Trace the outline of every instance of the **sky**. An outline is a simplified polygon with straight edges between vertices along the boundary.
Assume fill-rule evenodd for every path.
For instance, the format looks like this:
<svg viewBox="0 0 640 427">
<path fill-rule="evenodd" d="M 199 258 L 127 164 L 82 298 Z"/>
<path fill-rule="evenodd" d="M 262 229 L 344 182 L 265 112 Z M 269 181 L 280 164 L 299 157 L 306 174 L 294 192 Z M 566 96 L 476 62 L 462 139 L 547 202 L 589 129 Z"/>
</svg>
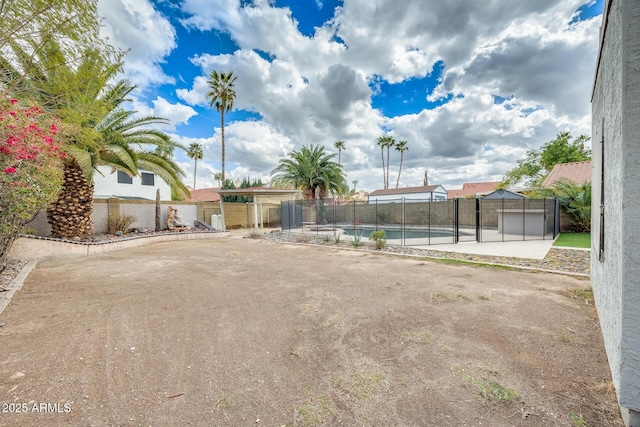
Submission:
<svg viewBox="0 0 640 427">
<path fill-rule="evenodd" d="M 407 143 L 398 187 L 421 186 L 427 171 L 430 184 L 441 184 L 447 189 L 458 189 L 466 182 L 498 181 L 531 149 L 536 149 L 566 130 L 574 136 L 591 133 L 591 98 L 604 0 L 446 0 L 114 0 L 99 0 L 98 9 L 103 21 L 102 34 L 115 46 L 127 51 L 122 78 L 128 78 L 137 85 L 130 107 L 143 115 L 161 116 L 171 121 L 163 130 L 184 147 L 196 141 L 204 147 L 204 157 L 197 165 L 196 188 L 215 187 L 214 174 L 221 169 L 220 114 L 209 105 L 207 79 L 212 71 L 233 72 L 236 77 L 234 110 L 225 115 L 225 172 L 228 179 L 257 178 L 267 181 L 280 160 L 304 145 L 319 144 L 335 154 L 334 141 L 345 141 L 341 159 L 349 186 L 356 180 L 358 190 L 372 191 L 383 187 L 382 160 L 377 138 L 386 134 Z M 194 163 L 179 149 L 174 158 L 186 173 L 185 184 L 193 186 Z M 394 188 L 399 174 L 400 152 L 391 151 L 389 187 Z"/>
</svg>

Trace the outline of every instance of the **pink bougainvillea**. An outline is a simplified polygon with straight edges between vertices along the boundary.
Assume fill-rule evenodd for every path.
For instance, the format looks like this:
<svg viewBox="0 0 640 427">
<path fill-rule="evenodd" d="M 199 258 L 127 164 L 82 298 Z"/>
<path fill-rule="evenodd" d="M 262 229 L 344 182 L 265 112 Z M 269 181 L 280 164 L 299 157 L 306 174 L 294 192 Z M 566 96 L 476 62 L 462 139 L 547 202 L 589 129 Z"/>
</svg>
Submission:
<svg viewBox="0 0 640 427">
<path fill-rule="evenodd" d="M 7 250 L 7 242 L 11 242 L 13 236 L 20 232 L 24 224 L 40 210 L 44 208 L 56 198 L 61 186 L 62 174 L 62 160 L 65 155 L 60 149 L 61 143 L 58 139 L 59 121 L 46 114 L 34 101 L 24 103 L 0 93 L 0 172 L 0 225 L 0 259 Z"/>
</svg>

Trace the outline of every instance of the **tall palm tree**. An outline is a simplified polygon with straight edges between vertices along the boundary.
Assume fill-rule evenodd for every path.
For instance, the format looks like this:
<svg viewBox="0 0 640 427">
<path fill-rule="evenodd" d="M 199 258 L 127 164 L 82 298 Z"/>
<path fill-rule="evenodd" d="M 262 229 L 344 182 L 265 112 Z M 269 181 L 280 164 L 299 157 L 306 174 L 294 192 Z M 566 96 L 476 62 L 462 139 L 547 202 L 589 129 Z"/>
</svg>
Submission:
<svg viewBox="0 0 640 427">
<path fill-rule="evenodd" d="M 237 78 L 233 75 L 233 71 L 226 73 L 223 72 L 219 73 L 215 70 L 211 72 L 209 80 L 207 82 L 211 90 L 207 95 L 210 100 L 210 106 L 215 106 L 216 110 L 221 113 L 221 166 L 222 182 L 225 182 L 225 145 L 224 118 L 225 112 L 231 112 L 236 95 L 234 84 Z"/>
<path fill-rule="evenodd" d="M 377 139 L 377 144 L 381 149 L 382 164 L 383 174 L 383 188 L 386 189 L 387 187 L 387 178 L 385 166 L 384 152 L 384 148 L 385 148 L 389 138 L 388 136 L 382 136 Z"/>
<path fill-rule="evenodd" d="M 390 136 L 385 145 L 387 149 L 387 162 L 386 167 L 387 165 L 386 178 L 386 187 L 384 188 L 388 189 L 389 187 L 389 176 L 390 156 L 390 149 L 395 146 L 396 143 L 394 138 Z"/>
<path fill-rule="evenodd" d="M 403 155 L 404 151 L 408 151 L 407 142 L 408 141 L 398 141 L 395 145 L 395 150 L 400 152 L 401 157 L 400 162 L 399 171 L 396 186 L 397 189 L 399 185 L 400 176 L 402 168 L 403 159 Z"/>
<path fill-rule="evenodd" d="M 197 161 L 203 158 L 203 149 L 201 144 L 197 143 L 191 143 L 188 148 L 187 154 L 189 158 L 194 159 L 194 180 L 193 189 L 196 190 L 196 183 Z"/>
<path fill-rule="evenodd" d="M 381 147 L 382 162 L 384 182 L 384 189 L 388 189 L 389 185 L 389 162 L 390 164 L 389 155 L 390 149 L 395 146 L 395 141 L 393 137 L 386 135 L 378 138 L 377 145 Z M 384 151 L 385 147 L 387 149 L 387 153 L 386 170 L 385 165 Z"/>
<path fill-rule="evenodd" d="M 70 61 L 54 40 L 49 40 L 41 50 L 43 57 L 35 63 L 16 43 L 13 47 L 17 64 L 2 63 L 7 72 L 2 73 L 0 84 L 10 88 L 10 81 L 19 81 L 13 87 L 17 94 L 34 97 L 39 104 L 61 119 L 63 126 L 60 133 L 65 141 L 63 148 L 68 155 L 65 160 L 63 187 L 56 201 L 48 209 L 48 217 L 54 236 L 71 237 L 93 234 L 92 211 L 93 189 L 93 174 L 101 164 L 137 176 L 139 168 L 155 173 L 167 182 L 171 188 L 173 197 L 189 192 L 181 181 L 184 174 L 174 161 L 162 154 L 171 151 L 176 145 L 169 136 L 148 126 L 168 121 L 155 117 L 135 118 L 135 112 L 123 110 L 122 105 L 135 87 L 125 80 L 109 84 L 121 69 L 120 55 L 111 56 L 100 50 L 86 49 L 80 58 Z"/>
<path fill-rule="evenodd" d="M 348 193 L 349 188 L 341 165 L 333 161 L 335 154 L 329 154 L 325 152 L 325 148 L 318 145 L 303 146 L 299 151 L 292 151 L 286 159 L 281 159 L 278 165 L 271 173 L 273 185 L 291 185 L 303 191 L 304 198 L 308 200 L 316 198 L 316 193 L 322 200 L 329 194 L 343 195 Z"/>
<path fill-rule="evenodd" d="M 334 146 L 337 150 L 338 148 L 338 164 L 341 164 L 341 151 L 346 149 L 344 141 L 340 141 L 342 140 L 334 142 Z"/>
<path fill-rule="evenodd" d="M 218 181 L 218 187 L 221 187 L 222 185 L 222 174 L 219 172 L 218 172 L 214 174 L 213 178 Z"/>
</svg>

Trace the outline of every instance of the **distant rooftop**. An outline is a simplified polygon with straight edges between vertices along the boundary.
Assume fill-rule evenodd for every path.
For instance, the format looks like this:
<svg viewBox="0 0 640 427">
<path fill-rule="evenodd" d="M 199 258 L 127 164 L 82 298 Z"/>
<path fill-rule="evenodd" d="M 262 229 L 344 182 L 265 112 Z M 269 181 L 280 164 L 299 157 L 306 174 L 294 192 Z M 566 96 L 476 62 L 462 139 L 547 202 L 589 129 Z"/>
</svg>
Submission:
<svg viewBox="0 0 640 427">
<path fill-rule="evenodd" d="M 220 193 L 219 195 L 220 188 L 203 188 L 205 189 L 192 190 L 190 191 L 191 195 L 189 198 L 185 199 L 185 201 L 196 202 L 219 202 L 220 198 Z"/>
<path fill-rule="evenodd" d="M 500 182 L 479 182 L 475 183 L 464 183 L 462 189 L 458 190 L 448 190 L 448 199 L 471 197 L 475 197 L 479 195 L 485 195 L 490 193 L 497 189 Z"/>
<path fill-rule="evenodd" d="M 580 162 L 576 162 L 560 164 L 555 165 L 552 170 L 542 183 L 542 187 L 547 187 L 551 186 L 561 179 L 566 179 L 576 183 L 591 182 L 591 161 L 584 161 Z"/>
</svg>

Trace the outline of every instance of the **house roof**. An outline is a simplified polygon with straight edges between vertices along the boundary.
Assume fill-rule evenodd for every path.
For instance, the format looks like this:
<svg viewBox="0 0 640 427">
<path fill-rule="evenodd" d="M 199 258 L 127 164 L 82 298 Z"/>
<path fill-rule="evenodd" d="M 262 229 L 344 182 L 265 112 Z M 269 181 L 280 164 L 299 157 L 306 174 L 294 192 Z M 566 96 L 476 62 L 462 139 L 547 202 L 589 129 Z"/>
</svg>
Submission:
<svg viewBox="0 0 640 427">
<path fill-rule="evenodd" d="M 385 189 L 376 190 L 370 193 L 369 192 L 369 196 L 392 195 L 406 194 L 423 193 L 429 193 L 440 189 L 445 192 L 444 188 L 440 185 L 429 185 L 427 186 L 411 187 L 392 189 Z"/>
<path fill-rule="evenodd" d="M 542 187 L 548 187 L 554 184 L 561 179 L 566 179 L 578 183 L 582 183 L 586 181 L 591 181 L 591 161 L 584 161 L 580 162 L 576 162 L 560 164 L 555 165 L 552 170 L 542 183 Z"/>
<path fill-rule="evenodd" d="M 503 189 L 498 189 L 484 196 L 484 199 L 523 199 L 528 198 L 523 195 L 515 192 Z"/>
<path fill-rule="evenodd" d="M 220 188 L 203 188 L 205 189 L 191 190 L 190 193 L 190 197 L 186 199 L 186 201 L 195 202 L 220 202 L 220 193 L 219 195 Z"/>
<path fill-rule="evenodd" d="M 448 190 L 448 199 L 470 197 L 474 197 L 478 195 L 488 194 L 496 189 L 501 182 L 477 182 L 475 183 L 464 183 L 462 189 L 458 190 Z"/>
</svg>

